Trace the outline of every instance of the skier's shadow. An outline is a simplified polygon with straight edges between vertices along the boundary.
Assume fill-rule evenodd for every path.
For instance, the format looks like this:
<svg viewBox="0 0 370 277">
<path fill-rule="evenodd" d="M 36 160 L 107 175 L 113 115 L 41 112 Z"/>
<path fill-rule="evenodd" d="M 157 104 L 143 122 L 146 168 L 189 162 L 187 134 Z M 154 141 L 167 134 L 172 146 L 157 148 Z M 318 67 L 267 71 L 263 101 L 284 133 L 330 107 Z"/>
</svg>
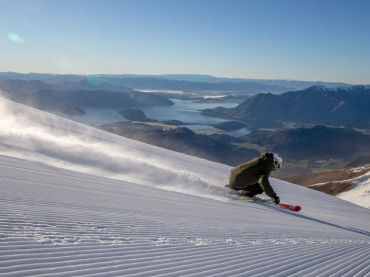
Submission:
<svg viewBox="0 0 370 277">
<path fill-rule="evenodd" d="M 351 227 L 347 227 L 339 225 L 322 220 L 305 215 L 298 213 L 284 210 L 278 207 L 275 207 L 265 203 L 258 203 L 267 207 L 286 214 L 300 218 L 304 219 L 323 224 L 333 227 L 341 229 L 352 232 L 370 237 L 370 232 L 356 228 Z"/>
</svg>

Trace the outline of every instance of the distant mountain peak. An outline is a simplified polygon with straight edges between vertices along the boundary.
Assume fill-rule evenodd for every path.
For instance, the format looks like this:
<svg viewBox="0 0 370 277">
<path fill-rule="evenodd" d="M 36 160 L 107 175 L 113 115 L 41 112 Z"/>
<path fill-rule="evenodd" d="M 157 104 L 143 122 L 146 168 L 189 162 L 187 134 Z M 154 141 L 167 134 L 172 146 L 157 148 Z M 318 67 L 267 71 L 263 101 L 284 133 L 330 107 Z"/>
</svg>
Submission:
<svg viewBox="0 0 370 277">
<path fill-rule="evenodd" d="M 370 90 L 364 86 L 353 86 L 349 88 L 330 88 L 320 85 L 315 85 L 300 91 L 291 91 L 280 95 L 264 94 L 261 93 L 249 98 L 236 107 L 227 109 L 217 110 L 205 110 L 203 113 L 208 115 L 242 121 L 248 125 L 256 128 L 267 127 L 280 127 L 290 123 L 301 124 L 319 124 L 339 127 L 344 126 L 354 128 L 370 128 Z"/>
<path fill-rule="evenodd" d="M 315 86 L 308 87 L 308 88 L 303 90 L 303 91 L 316 92 L 325 92 L 333 90 L 326 87 L 323 85 L 313 85 Z"/>
</svg>

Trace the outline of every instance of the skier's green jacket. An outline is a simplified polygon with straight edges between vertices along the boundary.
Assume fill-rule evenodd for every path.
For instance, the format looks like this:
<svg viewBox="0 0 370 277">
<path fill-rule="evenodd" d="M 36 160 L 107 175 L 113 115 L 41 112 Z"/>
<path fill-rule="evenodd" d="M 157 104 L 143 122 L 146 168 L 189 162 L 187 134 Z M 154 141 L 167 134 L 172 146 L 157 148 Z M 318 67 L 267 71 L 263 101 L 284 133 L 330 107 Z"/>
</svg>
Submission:
<svg viewBox="0 0 370 277">
<path fill-rule="evenodd" d="M 261 155 L 261 157 L 252 160 L 243 164 L 237 166 L 231 170 L 229 178 L 229 187 L 236 190 L 248 190 L 248 187 L 254 185 L 258 183 L 266 194 L 273 199 L 277 198 L 277 195 L 271 186 L 269 181 L 269 177 L 271 172 L 274 168 L 273 161 L 273 154 L 268 152 Z"/>
</svg>

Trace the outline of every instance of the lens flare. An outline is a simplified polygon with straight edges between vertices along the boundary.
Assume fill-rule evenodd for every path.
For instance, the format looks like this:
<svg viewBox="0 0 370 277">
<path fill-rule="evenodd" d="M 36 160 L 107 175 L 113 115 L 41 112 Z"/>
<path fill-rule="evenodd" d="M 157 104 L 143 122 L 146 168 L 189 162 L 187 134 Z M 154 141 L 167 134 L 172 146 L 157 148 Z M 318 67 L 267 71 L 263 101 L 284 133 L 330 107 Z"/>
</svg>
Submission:
<svg viewBox="0 0 370 277">
<path fill-rule="evenodd" d="M 8 39 L 13 42 L 16 43 L 22 43 L 23 41 L 23 40 L 18 34 L 14 33 L 8 33 Z"/>
</svg>

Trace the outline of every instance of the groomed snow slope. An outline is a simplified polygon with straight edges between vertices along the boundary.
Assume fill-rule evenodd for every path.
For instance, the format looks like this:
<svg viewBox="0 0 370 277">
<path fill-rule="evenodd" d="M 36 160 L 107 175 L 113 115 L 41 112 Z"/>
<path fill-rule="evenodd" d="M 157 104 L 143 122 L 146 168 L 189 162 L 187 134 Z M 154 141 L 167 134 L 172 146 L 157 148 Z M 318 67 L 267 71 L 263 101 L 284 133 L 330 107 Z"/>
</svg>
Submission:
<svg viewBox="0 0 370 277">
<path fill-rule="evenodd" d="M 304 207 L 301 213 L 291 213 L 266 204 L 253 203 L 230 199 L 223 186 L 227 181 L 229 167 L 155 147 L 113 135 L 3 100 L 0 108 L 0 276 L 370 276 L 370 211 L 335 197 L 273 179 L 273 186 L 281 197 L 282 202 L 299 203 Z"/>
</svg>

